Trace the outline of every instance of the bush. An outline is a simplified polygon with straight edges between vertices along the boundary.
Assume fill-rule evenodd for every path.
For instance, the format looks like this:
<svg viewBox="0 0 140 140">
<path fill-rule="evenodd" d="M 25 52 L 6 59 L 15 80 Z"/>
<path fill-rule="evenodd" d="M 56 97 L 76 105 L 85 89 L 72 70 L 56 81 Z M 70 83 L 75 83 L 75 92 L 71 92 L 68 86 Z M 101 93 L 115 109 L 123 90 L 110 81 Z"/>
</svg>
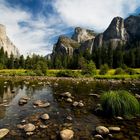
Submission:
<svg viewBox="0 0 140 140">
<path fill-rule="evenodd" d="M 131 75 L 137 74 L 137 73 L 134 69 L 130 68 L 128 68 L 124 71 L 128 74 Z"/>
<path fill-rule="evenodd" d="M 103 111 L 106 116 L 131 116 L 136 115 L 140 113 L 140 106 L 138 100 L 132 95 L 128 92 L 123 90 L 119 90 L 117 91 L 113 91 L 105 92 L 101 97 L 101 103 Z"/>
<path fill-rule="evenodd" d="M 75 71 L 69 70 L 63 70 L 59 71 L 56 75 L 58 77 L 79 77 L 79 73 Z"/>
<path fill-rule="evenodd" d="M 125 72 L 122 68 L 118 68 L 116 69 L 114 74 L 116 75 L 125 74 Z"/>
<path fill-rule="evenodd" d="M 38 61 L 36 65 L 35 65 L 33 69 L 34 73 L 36 73 L 37 76 L 45 76 L 45 74 L 46 76 L 47 66 L 46 62 L 40 61 Z"/>
<path fill-rule="evenodd" d="M 99 74 L 102 75 L 104 75 L 108 72 L 109 68 L 107 64 L 105 64 L 101 66 Z"/>
<path fill-rule="evenodd" d="M 96 67 L 94 62 L 92 61 L 88 62 L 90 63 L 85 64 L 85 66 L 82 70 L 83 75 L 84 74 L 91 75 L 95 75 L 96 73 Z"/>
</svg>

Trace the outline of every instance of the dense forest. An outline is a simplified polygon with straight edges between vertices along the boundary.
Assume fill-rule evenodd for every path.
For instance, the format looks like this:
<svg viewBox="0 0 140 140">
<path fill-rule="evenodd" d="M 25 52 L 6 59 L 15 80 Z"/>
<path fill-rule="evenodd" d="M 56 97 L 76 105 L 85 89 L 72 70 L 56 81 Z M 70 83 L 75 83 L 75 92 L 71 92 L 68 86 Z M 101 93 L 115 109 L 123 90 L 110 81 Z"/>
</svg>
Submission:
<svg viewBox="0 0 140 140">
<path fill-rule="evenodd" d="M 120 46 L 113 50 L 111 46 L 104 46 L 97 48 L 96 47 L 91 55 L 88 50 L 83 53 L 74 53 L 74 55 L 72 57 L 67 55 L 57 55 L 51 60 L 49 60 L 45 57 L 37 55 L 27 56 L 25 59 L 23 55 L 22 55 L 18 58 L 13 58 L 15 57 L 11 54 L 9 58 L 6 52 L 5 53 L 2 47 L 0 50 L 0 69 L 35 69 L 33 70 L 42 69 L 48 69 L 46 68 L 55 69 L 63 69 L 61 68 L 68 69 L 82 69 L 82 67 L 92 61 L 93 62 L 94 62 L 96 67 L 99 68 L 103 65 L 106 64 L 110 67 L 108 68 L 115 68 L 122 67 L 125 65 L 129 67 L 135 68 L 139 68 L 140 66 L 140 43 L 136 43 L 134 48 L 132 45 L 128 47 L 132 49 L 126 49 L 128 48 L 124 46 Z"/>
<path fill-rule="evenodd" d="M 99 68 L 103 65 L 106 64 L 111 68 L 115 68 L 122 67 L 125 65 L 129 67 L 135 68 L 139 68 L 140 66 L 140 43 L 136 43 L 134 47 L 133 45 L 129 46 L 129 50 L 128 48 L 127 50 L 128 44 L 126 48 L 126 46 L 119 46 L 115 49 L 112 49 L 112 46 L 104 46 L 96 48 L 94 50 L 92 54 L 89 53 L 89 50 L 88 50 L 83 53 L 73 53 L 75 54 L 71 57 L 70 57 L 67 55 L 61 55 L 59 54 L 55 56 L 49 66 L 52 68 L 62 68 L 77 69 L 81 69 L 83 64 L 86 63 L 90 62 L 88 61 L 93 61 L 95 64 L 97 68 Z"/>
</svg>

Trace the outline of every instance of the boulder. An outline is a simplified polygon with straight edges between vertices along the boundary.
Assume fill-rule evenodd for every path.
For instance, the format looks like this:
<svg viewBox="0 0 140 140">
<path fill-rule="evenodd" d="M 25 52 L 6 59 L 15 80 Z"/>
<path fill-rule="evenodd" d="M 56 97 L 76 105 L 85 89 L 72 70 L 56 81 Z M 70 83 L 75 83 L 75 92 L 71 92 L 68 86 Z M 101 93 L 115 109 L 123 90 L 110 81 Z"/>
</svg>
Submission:
<svg viewBox="0 0 140 140">
<path fill-rule="evenodd" d="M 101 135 L 105 135 L 109 134 L 109 129 L 103 126 L 100 126 L 96 127 L 97 134 L 98 133 Z"/>
<path fill-rule="evenodd" d="M 31 132 L 35 130 L 36 128 L 34 124 L 29 123 L 24 126 L 24 131 L 27 132 Z"/>
<path fill-rule="evenodd" d="M 108 127 L 108 128 L 110 131 L 119 132 L 121 131 L 121 128 L 119 127 Z"/>
<path fill-rule="evenodd" d="M 71 103 L 73 100 L 71 98 L 67 98 L 67 100 L 66 101 Z"/>
<path fill-rule="evenodd" d="M 6 136 L 9 132 L 9 129 L 5 128 L 1 128 L 3 129 L 0 129 L 0 139 L 1 139 Z"/>
<path fill-rule="evenodd" d="M 44 114 L 39 117 L 43 120 L 48 120 L 49 119 L 49 115 L 48 114 Z"/>
<path fill-rule="evenodd" d="M 75 101 L 73 104 L 74 108 L 75 107 L 79 105 L 79 102 Z"/>
<path fill-rule="evenodd" d="M 27 104 L 27 100 L 21 98 L 21 100 L 20 98 L 18 104 L 21 105 Z"/>
<path fill-rule="evenodd" d="M 61 96 L 69 98 L 73 97 L 72 96 L 70 92 L 64 92 L 66 93 L 62 93 Z"/>
<path fill-rule="evenodd" d="M 102 135 L 97 134 L 93 137 L 98 140 L 102 140 L 103 139 Z"/>
<path fill-rule="evenodd" d="M 74 132 L 73 131 L 69 129 L 64 129 L 66 130 L 62 130 L 60 133 L 60 136 L 62 140 L 69 140 L 73 138 L 74 134 Z"/>
<path fill-rule="evenodd" d="M 41 108 L 48 107 L 50 106 L 50 103 L 49 102 L 45 102 L 40 100 L 36 100 L 33 104 L 38 107 L 43 107 Z"/>
</svg>

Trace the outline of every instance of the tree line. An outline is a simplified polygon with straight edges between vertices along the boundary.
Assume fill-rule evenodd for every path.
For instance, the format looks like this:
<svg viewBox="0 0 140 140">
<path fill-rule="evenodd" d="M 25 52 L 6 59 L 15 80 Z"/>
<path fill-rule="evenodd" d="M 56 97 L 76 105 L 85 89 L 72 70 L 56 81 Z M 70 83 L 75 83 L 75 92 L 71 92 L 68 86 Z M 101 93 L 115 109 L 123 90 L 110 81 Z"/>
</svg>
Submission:
<svg viewBox="0 0 140 140">
<path fill-rule="evenodd" d="M 140 43 L 135 44 L 135 48 L 132 44 L 131 47 L 130 45 L 128 50 L 127 48 L 128 46 L 119 46 L 114 49 L 113 50 L 112 46 L 104 46 L 96 48 L 94 50 L 92 54 L 89 53 L 89 50 L 87 50 L 83 53 L 73 53 L 75 54 L 71 57 L 67 55 L 63 55 L 59 54 L 55 55 L 50 63 L 50 67 L 53 68 L 59 69 L 61 68 L 76 69 L 80 69 L 82 68 L 84 63 L 89 63 L 87 62 L 93 61 L 98 69 L 99 68 L 103 65 L 106 64 L 110 67 L 108 68 L 114 68 L 123 67 L 125 64 L 127 67 L 138 68 L 140 67 Z"/>
<path fill-rule="evenodd" d="M 45 59 L 47 58 L 39 55 L 37 55 L 27 56 L 25 59 L 23 55 L 22 54 L 19 58 L 15 58 L 12 53 L 9 57 L 6 51 L 5 53 L 2 47 L 0 50 L 0 69 L 32 69 L 36 71 L 42 70 L 43 68 L 43 73 L 45 73 L 45 69 L 49 68 L 58 69 L 83 69 L 83 67 L 91 62 L 94 62 L 96 68 L 101 68 L 101 66 L 105 64 L 109 66 L 109 68 L 113 68 L 124 67 L 125 64 L 128 67 L 136 68 L 140 68 L 140 43 L 136 43 L 135 45 L 129 45 L 129 49 L 127 48 L 128 46 L 119 46 L 115 49 L 112 48 L 112 46 L 104 46 L 96 48 L 94 50 L 92 54 L 89 53 L 89 50 L 87 50 L 83 53 L 79 52 L 78 53 L 74 53 L 72 57 L 71 56 L 58 54 L 53 57 L 53 59 L 49 60 Z"/>
<path fill-rule="evenodd" d="M 9 57 L 7 53 L 8 52 L 4 52 L 3 47 L 0 50 L 0 69 L 28 69 L 32 70 L 39 75 L 46 74 L 46 71 L 48 62 L 45 57 L 38 55 L 33 54 L 32 56 L 27 56 L 25 59 L 23 55 L 21 55 L 21 56 L 17 58 L 18 57 L 14 57 L 14 56 L 12 53 Z"/>
</svg>

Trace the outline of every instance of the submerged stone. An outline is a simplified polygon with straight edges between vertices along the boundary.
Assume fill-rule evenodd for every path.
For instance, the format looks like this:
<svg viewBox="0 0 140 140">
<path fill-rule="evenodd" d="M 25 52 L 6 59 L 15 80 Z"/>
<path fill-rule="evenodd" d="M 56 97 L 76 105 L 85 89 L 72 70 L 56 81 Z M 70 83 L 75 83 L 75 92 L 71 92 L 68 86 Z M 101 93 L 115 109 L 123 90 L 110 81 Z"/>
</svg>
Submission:
<svg viewBox="0 0 140 140">
<path fill-rule="evenodd" d="M 31 132 L 35 130 L 36 129 L 35 125 L 34 125 L 30 123 L 28 125 L 27 123 L 24 127 L 24 131 L 27 132 Z"/>
<path fill-rule="evenodd" d="M 44 120 L 48 120 L 49 119 L 49 115 L 48 114 L 44 114 L 39 117 Z"/>
<path fill-rule="evenodd" d="M 1 139 L 6 136 L 9 132 L 9 129 L 5 128 L 1 129 L 0 130 L 0 139 Z"/>
<path fill-rule="evenodd" d="M 110 131 L 119 132 L 121 131 L 121 128 L 119 127 L 108 127 L 108 128 Z"/>
<path fill-rule="evenodd" d="M 74 134 L 74 132 L 73 131 L 69 129 L 64 129 L 66 130 L 62 130 L 60 133 L 61 139 L 64 140 L 69 140 L 73 138 Z"/>
<path fill-rule="evenodd" d="M 98 140 L 99 139 L 103 139 L 102 135 L 97 134 L 93 137 Z"/>
<path fill-rule="evenodd" d="M 103 126 L 100 126 L 96 127 L 97 134 L 98 133 L 102 135 L 110 134 L 109 133 L 109 129 Z"/>
</svg>

